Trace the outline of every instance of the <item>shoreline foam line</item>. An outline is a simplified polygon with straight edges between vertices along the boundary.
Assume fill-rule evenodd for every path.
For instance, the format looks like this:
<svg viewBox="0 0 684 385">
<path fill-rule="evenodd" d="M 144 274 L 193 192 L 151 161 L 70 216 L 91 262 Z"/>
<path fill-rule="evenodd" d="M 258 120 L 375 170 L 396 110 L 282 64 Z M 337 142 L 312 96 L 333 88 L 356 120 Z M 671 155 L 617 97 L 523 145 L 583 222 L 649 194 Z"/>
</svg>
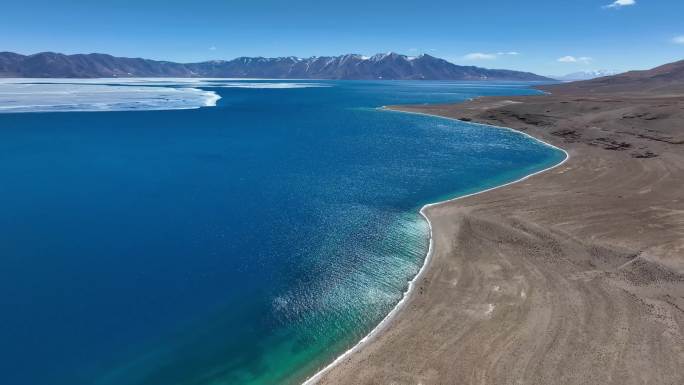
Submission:
<svg viewBox="0 0 684 385">
<path fill-rule="evenodd" d="M 485 126 L 512 131 L 518 134 L 523 135 L 547 146 L 561 151 L 565 154 L 565 158 L 560 162 L 554 165 L 527 175 L 516 180 L 480 191 L 464 195 L 433 203 L 426 204 L 420 209 L 419 214 L 426 220 L 429 230 L 429 247 L 425 258 L 423 264 L 413 279 L 409 281 L 407 289 L 400 300 L 385 317 L 381 320 L 379 324 L 351 348 L 344 352 L 329 364 L 304 381 L 301 385 L 311 385 L 315 384 L 320 380 L 322 376 L 350 355 L 358 351 L 375 337 L 388 326 L 390 322 L 403 307 L 412 291 L 414 284 L 425 272 L 431 260 L 434 242 L 432 224 L 425 212 L 425 210 L 431 207 L 463 199 L 491 191 L 524 181 L 534 176 L 556 168 L 567 162 L 570 158 L 570 154 L 564 149 L 549 143 L 524 132 L 508 127 L 497 126 L 488 124 L 472 122 L 465 122 L 458 119 L 425 113 L 390 109 L 386 105 L 376 109 L 383 111 L 421 115 L 448 120 L 457 121 L 466 124 Z"/>
</svg>

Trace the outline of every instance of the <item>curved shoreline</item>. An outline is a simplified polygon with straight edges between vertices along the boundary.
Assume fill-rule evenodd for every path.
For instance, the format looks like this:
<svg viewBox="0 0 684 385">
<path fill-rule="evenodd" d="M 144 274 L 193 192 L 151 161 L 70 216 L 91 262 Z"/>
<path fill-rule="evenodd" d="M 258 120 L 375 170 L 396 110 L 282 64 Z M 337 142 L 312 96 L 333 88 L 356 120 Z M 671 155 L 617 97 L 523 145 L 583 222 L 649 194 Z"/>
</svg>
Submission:
<svg viewBox="0 0 684 385">
<path fill-rule="evenodd" d="M 421 207 L 419 213 L 427 221 L 429 232 L 429 245 L 427 254 L 420 269 L 413 278 L 409 281 L 407 289 L 403 294 L 401 299 L 379 323 L 365 336 L 349 349 L 344 352 L 336 358 L 329 364 L 304 381 L 301 385 L 312 385 L 317 383 L 321 377 L 347 357 L 363 348 L 369 342 L 385 329 L 404 306 L 406 302 L 413 290 L 414 284 L 426 271 L 432 256 L 434 248 L 433 228 L 430 219 L 424 211 L 431 207 L 463 199 L 512 185 L 526 180 L 534 176 L 556 168 L 564 164 L 570 159 L 570 154 L 564 149 L 529 134 L 513 128 L 473 122 L 466 122 L 458 119 L 425 113 L 390 109 L 386 106 L 382 106 L 376 109 L 383 111 L 419 115 L 448 120 L 461 122 L 462 123 L 489 127 L 511 131 L 529 138 L 542 144 L 560 151 L 565 154 L 565 158 L 557 164 L 524 176 L 518 179 L 477 192 L 459 196 L 434 203 L 428 203 Z"/>
</svg>

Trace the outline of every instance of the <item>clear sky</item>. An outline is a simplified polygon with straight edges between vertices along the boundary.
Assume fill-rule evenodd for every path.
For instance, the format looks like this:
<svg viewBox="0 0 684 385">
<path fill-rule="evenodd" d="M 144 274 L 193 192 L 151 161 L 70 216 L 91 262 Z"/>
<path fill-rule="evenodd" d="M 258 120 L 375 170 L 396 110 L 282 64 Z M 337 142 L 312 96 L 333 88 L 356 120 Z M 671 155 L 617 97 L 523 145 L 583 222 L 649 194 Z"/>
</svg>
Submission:
<svg viewBox="0 0 684 385">
<path fill-rule="evenodd" d="M 643 69 L 684 58 L 684 0 L 430 0 L 412 1 L 390 0 L 286 1 L 264 0 L 205 0 L 201 1 L 153 0 L 7 0 L 0 8 L 0 49 L 27 54 L 45 51 L 72 53 L 104 52 L 119 56 L 142 57 L 187 62 L 214 59 L 230 59 L 240 56 L 318 56 L 348 53 L 370 54 L 391 51 L 412 55 L 426 53 L 460 64 L 533 71 L 545 75 L 559 75 L 584 70 L 599 69 L 618 70 Z"/>
</svg>

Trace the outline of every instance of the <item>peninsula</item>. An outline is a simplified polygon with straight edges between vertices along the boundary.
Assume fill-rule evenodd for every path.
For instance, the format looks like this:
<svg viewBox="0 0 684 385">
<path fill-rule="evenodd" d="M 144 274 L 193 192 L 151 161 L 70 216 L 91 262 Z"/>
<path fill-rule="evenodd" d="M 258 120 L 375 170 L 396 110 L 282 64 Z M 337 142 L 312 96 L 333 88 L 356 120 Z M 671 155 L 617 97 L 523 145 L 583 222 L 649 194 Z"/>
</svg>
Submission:
<svg viewBox="0 0 684 385">
<path fill-rule="evenodd" d="M 513 128 L 565 149 L 571 157 L 561 166 L 506 187 L 425 209 L 433 227 L 434 254 L 405 306 L 381 333 L 319 377 L 320 384 L 684 384 L 684 97 L 684 60 L 647 71 L 639 71 L 582 82 L 540 87 L 549 95 L 517 97 L 486 97 L 462 104 L 390 107 L 394 109 Z"/>
</svg>

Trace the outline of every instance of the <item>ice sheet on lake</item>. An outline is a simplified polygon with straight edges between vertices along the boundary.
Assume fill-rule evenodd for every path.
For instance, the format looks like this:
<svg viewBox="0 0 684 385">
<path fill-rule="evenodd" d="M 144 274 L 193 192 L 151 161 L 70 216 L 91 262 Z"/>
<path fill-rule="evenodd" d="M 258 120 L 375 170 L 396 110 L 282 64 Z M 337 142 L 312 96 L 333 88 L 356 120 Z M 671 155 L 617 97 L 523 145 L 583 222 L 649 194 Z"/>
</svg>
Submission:
<svg viewBox="0 0 684 385">
<path fill-rule="evenodd" d="M 214 92 L 191 87 L 187 87 L 98 84 L 90 81 L 76 82 L 72 81 L 66 82 L 44 81 L 33 79 L 28 83 L 17 80 L 13 81 L 3 79 L 0 83 L 0 113 L 79 111 L 114 111 L 188 109 L 210 106 L 215 106 L 217 101 L 220 97 Z"/>
<path fill-rule="evenodd" d="M 224 88 L 243 88 L 266 89 L 282 89 L 305 88 L 312 88 L 329 87 L 329 85 L 319 83 L 297 82 L 246 82 L 242 81 L 238 82 L 233 82 L 214 81 L 210 82 L 204 82 L 199 84 L 202 86 Z"/>
<path fill-rule="evenodd" d="M 215 106 L 220 97 L 215 91 L 201 89 L 197 87 L 227 88 L 282 89 L 328 87 L 325 83 L 247 79 L 157 78 L 99 79 L 17 79 L 0 79 L 0 113 L 79 111 L 116 111 L 188 109 Z"/>
</svg>

